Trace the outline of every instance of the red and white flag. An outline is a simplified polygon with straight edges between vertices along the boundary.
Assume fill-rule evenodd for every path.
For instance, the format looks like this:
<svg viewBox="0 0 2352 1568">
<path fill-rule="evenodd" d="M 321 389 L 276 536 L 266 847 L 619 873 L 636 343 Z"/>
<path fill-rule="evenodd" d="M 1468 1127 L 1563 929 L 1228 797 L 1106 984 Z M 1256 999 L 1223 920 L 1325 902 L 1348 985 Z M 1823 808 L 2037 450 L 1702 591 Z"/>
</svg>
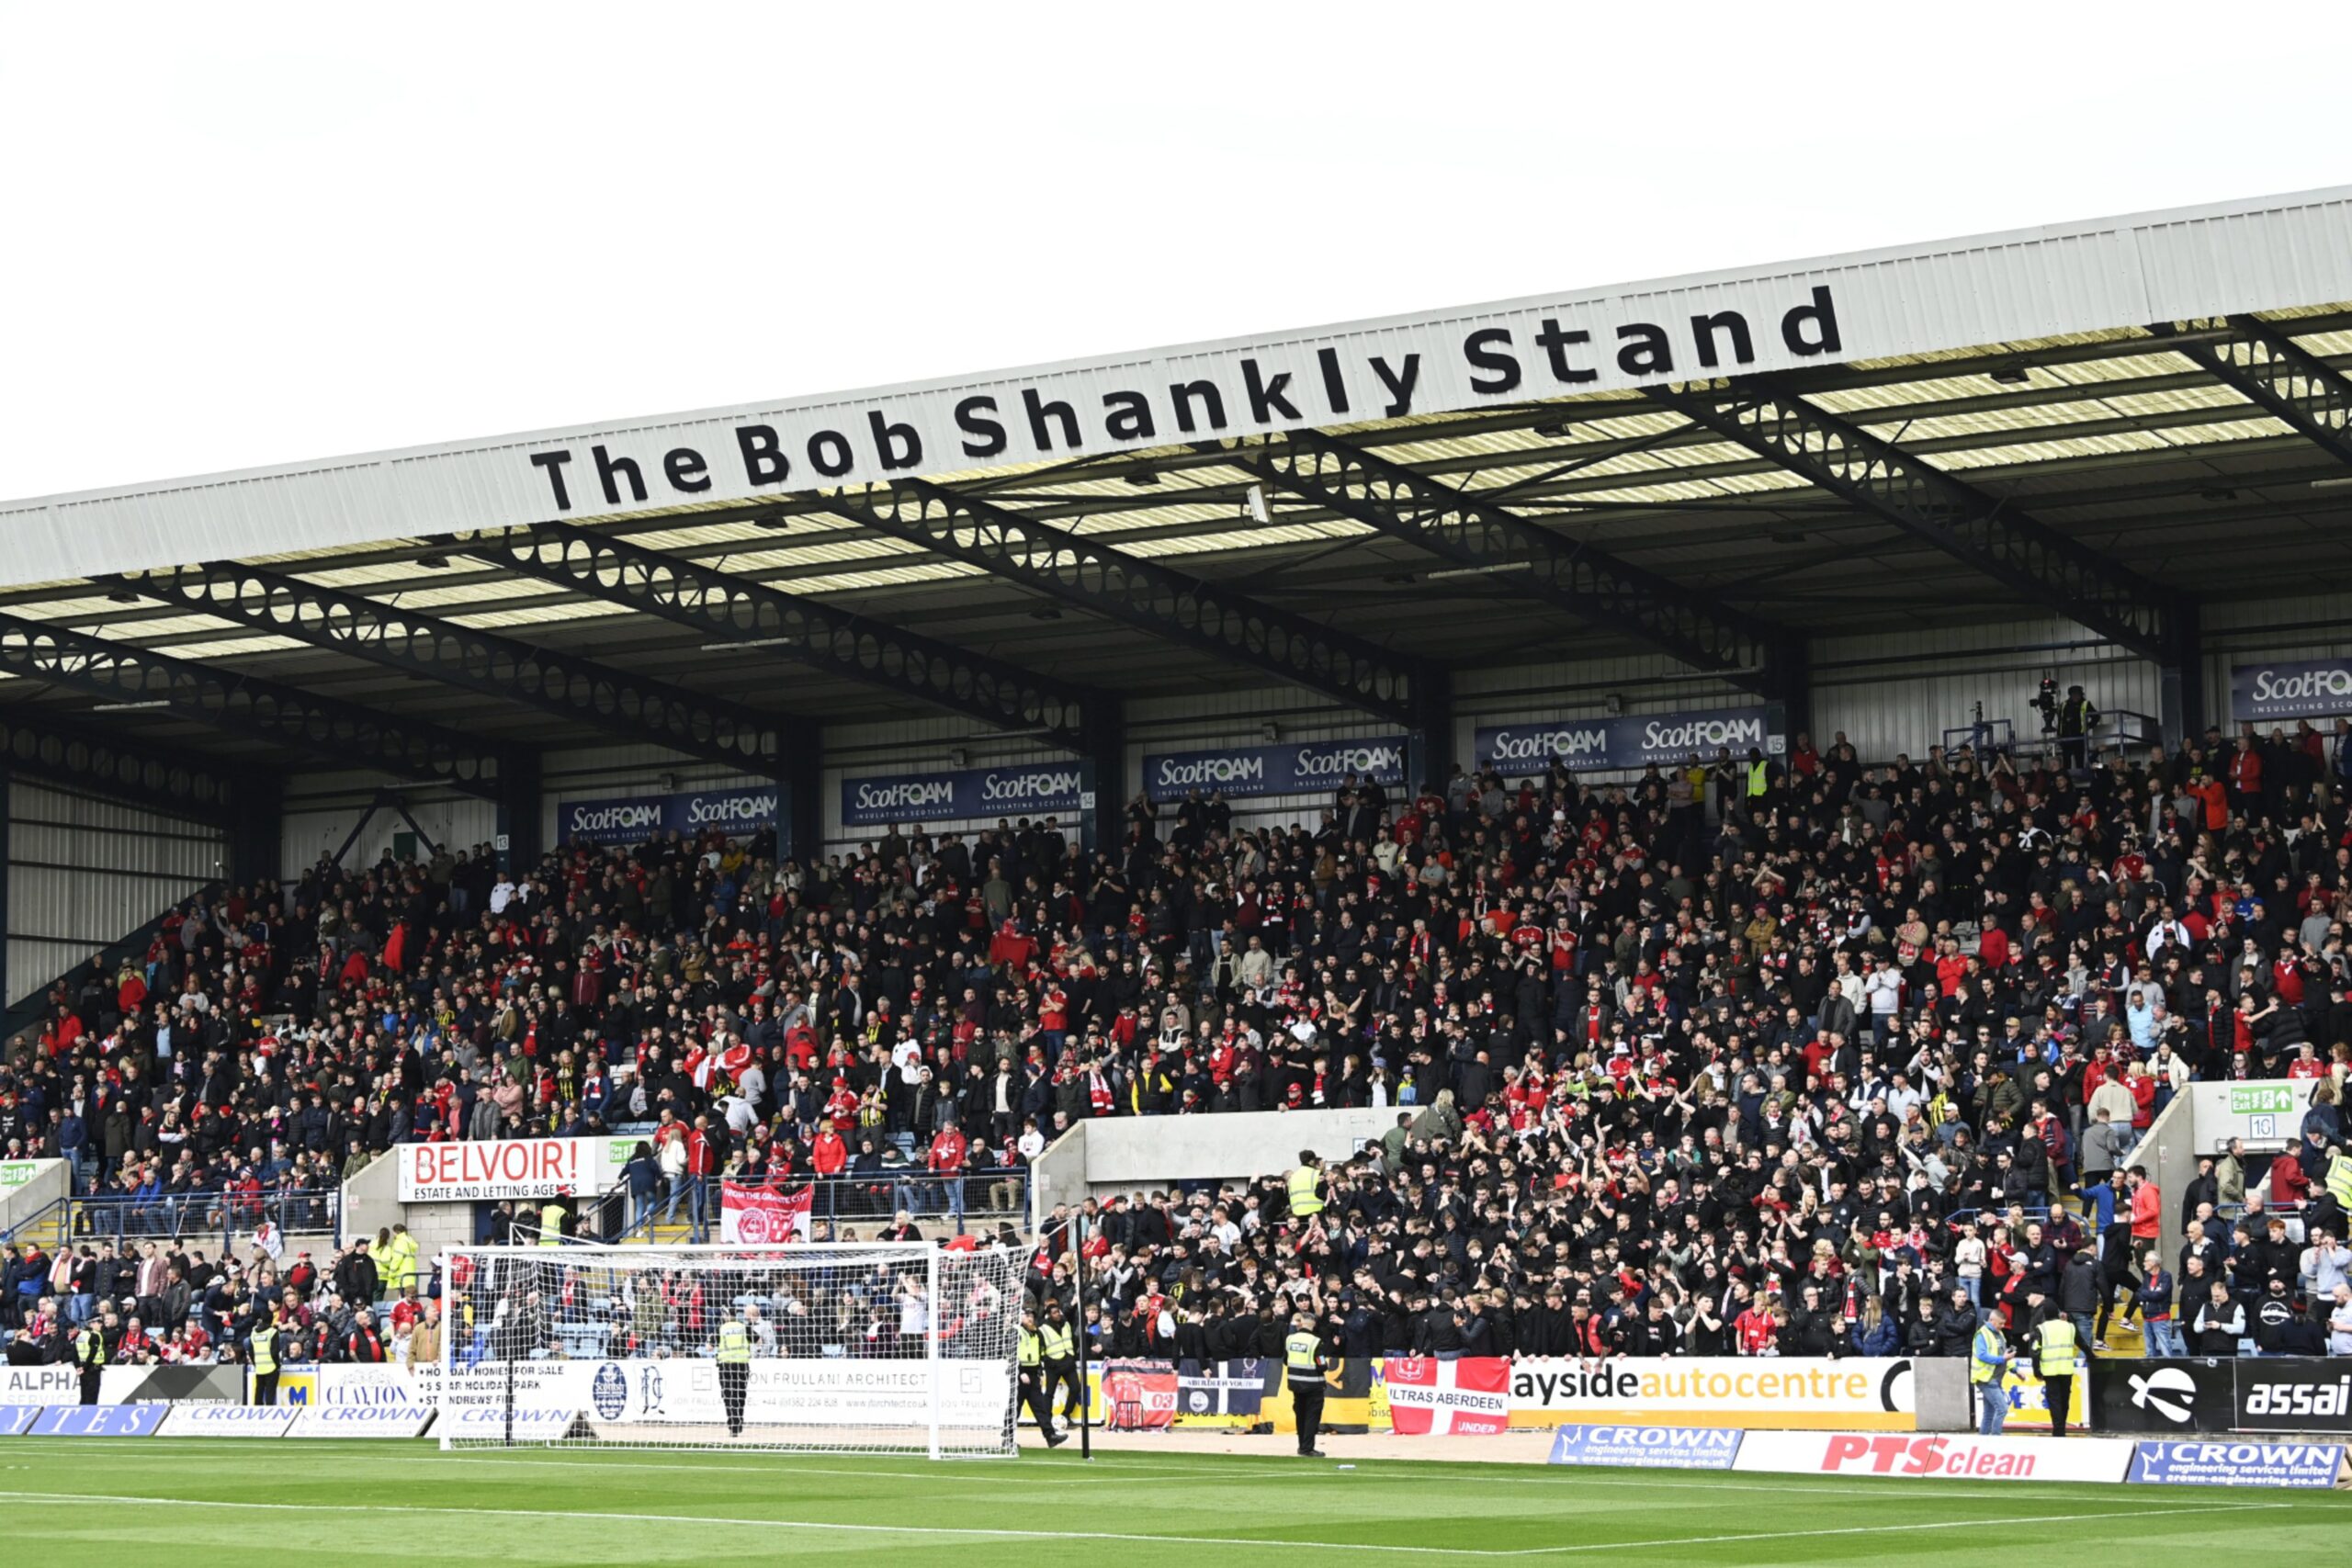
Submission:
<svg viewBox="0 0 2352 1568">
<path fill-rule="evenodd" d="M 1445 1360 L 1426 1357 L 1386 1358 L 1384 1371 L 1393 1431 L 1402 1435 L 1487 1435 L 1502 1433 L 1509 1428 L 1509 1361 L 1499 1358 L 1477 1358 Z"/>
<path fill-rule="evenodd" d="M 722 1183 L 720 1242 L 757 1245 L 781 1244 L 809 1239 L 813 1210 L 813 1183 L 786 1193 L 769 1187 L 729 1181 Z"/>
</svg>

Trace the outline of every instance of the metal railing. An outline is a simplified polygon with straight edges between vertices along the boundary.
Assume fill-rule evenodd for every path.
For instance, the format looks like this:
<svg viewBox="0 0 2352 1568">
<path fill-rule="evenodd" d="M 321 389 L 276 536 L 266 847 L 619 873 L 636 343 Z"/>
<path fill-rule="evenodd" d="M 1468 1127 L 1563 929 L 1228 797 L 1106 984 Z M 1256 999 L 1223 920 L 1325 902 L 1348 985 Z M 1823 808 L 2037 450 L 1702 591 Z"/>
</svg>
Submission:
<svg viewBox="0 0 2352 1568">
<path fill-rule="evenodd" d="M 1028 1211 L 1029 1172 L 1024 1169 L 987 1171 L 952 1179 L 910 1167 L 865 1175 L 786 1179 L 774 1184 L 787 1194 L 811 1186 L 811 1216 L 816 1224 L 880 1226 L 903 1211 L 920 1226 L 962 1230 L 1005 1222 L 1024 1225 Z M 721 1224 L 721 1182 L 714 1177 L 700 1187 L 702 1213 L 698 1223 L 695 1212 L 696 1190 L 690 1183 L 673 1190 L 665 1183 L 649 1198 L 638 1199 L 620 1189 L 599 1201 L 600 1215 L 626 1204 L 626 1220 L 617 1230 L 602 1233 L 597 1239 L 619 1242 L 673 1240 L 679 1226 L 718 1239 Z"/>
<path fill-rule="evenodd" d="M 338 1187 L 288 1191 L 266 1190 L 257 1193 L 203 1190 L 151 1196 L 115 1194 L 74 1197 L 62 1201 L 66 1211 L 66 1239 L 73 1244 L 107 1240 L 118 1242 L 160 1239 L 217 1242 L 225 1257 L 241 1242 L 250 1245 L 261 1224 L 274 1224 L 280 1234 L 339 1233 L 343 1193 Z"/>
</svg>

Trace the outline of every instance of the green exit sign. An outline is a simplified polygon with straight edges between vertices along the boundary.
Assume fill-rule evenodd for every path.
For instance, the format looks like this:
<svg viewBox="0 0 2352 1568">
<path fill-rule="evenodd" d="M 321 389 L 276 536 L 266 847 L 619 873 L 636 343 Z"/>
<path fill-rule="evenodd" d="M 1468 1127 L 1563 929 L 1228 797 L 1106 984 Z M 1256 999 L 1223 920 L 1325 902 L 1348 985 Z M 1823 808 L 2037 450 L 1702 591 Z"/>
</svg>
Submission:
<svg viewBox="0 0 2352 1568">
<path fill-rule="evenodd" d="M 2296 1108 L 2293 1086 L 2281 1084 L 2233 1087 L 2230 1091 L 2230 1111 L 2232 1114 L 2292 1111 Z"/>
</svg>

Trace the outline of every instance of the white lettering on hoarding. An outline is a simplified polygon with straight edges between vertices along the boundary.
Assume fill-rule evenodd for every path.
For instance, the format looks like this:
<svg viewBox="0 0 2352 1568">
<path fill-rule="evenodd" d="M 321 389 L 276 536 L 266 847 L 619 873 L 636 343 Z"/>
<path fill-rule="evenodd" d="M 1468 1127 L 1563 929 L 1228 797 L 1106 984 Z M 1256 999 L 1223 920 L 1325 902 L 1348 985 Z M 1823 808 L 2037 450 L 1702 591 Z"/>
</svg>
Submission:
<svg viewBox="0 0 2352 1568">
<path fill-rule="evenodd" d="M 1566 727 L 1523 733 L 1499 729 L 1494 736 L 1488 752 L 1493 762 L 1542 761 L 1555 757 L 1575 757 L 1607 751 L 1607 729 L 1602 727 Z"/>
<path fill-rule="evenodd" d="M 2352 700 L 2352 668 L 2338 666 L 2281 676 L 2269 668 L 2256 671 L 2252 682 L 2252 697 L 2257 703 L 2308 701 L 2324 697 Z"/>
<path fill-rule="evenodd" d="M 1666 750 L 1685 750 L 1701 747 L 1760 747 L 1765 739 L 1763 723 L 1755 717 L 1735 718 L 1718 717 L 1664 723 L 1653 722 L 1644 728 L 1642 744 L 1645 751 Z"/>
</svg>

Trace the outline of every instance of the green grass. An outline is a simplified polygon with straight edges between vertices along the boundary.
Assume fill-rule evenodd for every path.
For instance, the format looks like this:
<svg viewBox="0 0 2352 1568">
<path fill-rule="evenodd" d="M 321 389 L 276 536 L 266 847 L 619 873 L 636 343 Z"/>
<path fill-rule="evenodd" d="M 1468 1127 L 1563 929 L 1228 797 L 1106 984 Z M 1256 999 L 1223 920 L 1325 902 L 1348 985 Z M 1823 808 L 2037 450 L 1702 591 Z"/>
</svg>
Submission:
<svg viewBox="0 0 2352 1568">
<path fill-rule="evenodd" d="M 173 1568 L 400 1558 L 599 1568 L 605 1564 L 771 1562 L 786 1557 L 899 1565 L 911 1551 L 966 1568 L 1327 1568 L 1425 1561 L 1434 1568 L 1474 1568 L 1481 1559 L 1660 1563 L 1948 1562 L 1975 1568 L 1996 1553 L 2028 1552 L 2037 1563 L 2148 1565 L 2333 1559 L 2352 1523 L 2352 1496 L 2323 1493 L 1612 1472 L 1497 1464 L 1300 1461 L 1271 1447 L 1265 1458 L 1120 1452 L 1084 1462 L 1069 1452 L 947 1463 L 859 1455 L 756 1458 L 729 1454 L 526 1450 L 443 1454 L 431 1443 L 153 1439 L 0 1439 L 0 1534 L 12 1563 L 104 1562 Z"/>
</svg>

